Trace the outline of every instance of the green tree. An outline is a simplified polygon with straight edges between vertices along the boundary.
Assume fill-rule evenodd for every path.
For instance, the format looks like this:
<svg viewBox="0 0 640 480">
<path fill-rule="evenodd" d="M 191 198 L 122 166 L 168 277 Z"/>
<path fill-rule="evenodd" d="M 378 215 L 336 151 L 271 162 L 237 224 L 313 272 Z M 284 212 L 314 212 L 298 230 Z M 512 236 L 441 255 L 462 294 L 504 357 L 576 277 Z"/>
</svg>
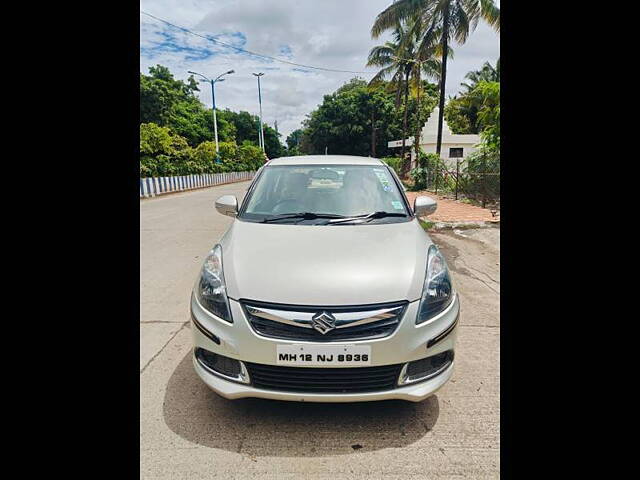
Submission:
<svg viewBox="0 0 640 480">
<path fill-rule="evenodd" d="M 393 39 L 380 46 L 376 46 L 370 51 L 367 65 L 383 67 L 372 79 L 370 83 L 374 84 L 391 75 L 390 85 L 396 88 L 396 105 L 398 105 L 401 90 L 404 96 L 401 158 L 405 158 L 405 142 L 408 126 L 408 118 L 412 118 L 414 137 L 414 146 L 417 154 L 419 150 L 419 139 L 421 128 L 433 106 L 426 111 L 421 104 L 423 87 L 422 74 L 437 79 L 439 75 L 440 63 L 436 58 L 437 53 L 436 30 L 432 29 L 429 34 L 432 41 L 428 49 L 424 40 L 423 24 L 419 18 L 414 18 L 406 22 L 401 22 L 394 28 Z M 409 114 L 409 100 L 410 86 L 416 101 L 414 116 Z M 422 38 L 423 48 L 418 50 L 418 45 Z M 407 171 L 408 163 L 403 168 L 403 173 Z"/>
<path fill-rule="evenodd" d="M 284 150 L 279 138 L 281 134 L 276 132 L 275 129 L 264 123 L 263 127 L 265 147 L 265 152 L 270 159 L 281 157 Z"/>
<path fill-rule="evenodd" d="M 149 76 L 140 73 L 140 123 L 154 123 L 165 126 L 167 125 L 171 111 L 174 105 L 180 101 L 189 99 L 196 100 L 194 93 L 199 88 L 191 76 L 190 81 L 186 83 L 174 79 L 168 68 L 161 65 L 149 68 Z"/>
<path fill-rule="evenodd" d="M 414 147 L 416 159 L 420 156 L 421 151 L 420 142 L 420 134 L 423 127 L 437 101 L 438 94 L 436 86 L 422 81 L 422 74 L 439 81 L 441 69 L 441 62 L 436 58 L 443 56 L 437 41 L 441 33 L 434 25 L 426 25 L 421 17 L 413 17 L 408 20 L 410 48 L 407 48 L 409 54 L 413 53 L 414 67 L 412 71 L 412 78 L 413 82 L 412 89 L 416 100 L 414 113 L 411 117 L 414 130 Z M 448 56 L 453 59 L 453 51 L 449 47 Z M 424 90 L 427 96 L 422 95 Z M 425 86 L 429 87 L 425 91 Z"/>
<path fill-rule="evenodd" d="M 235 112 L 228 109 L 218 112 L 218 119 L 222 118 L 226 121 L 234 125 L 235 131 L 235 139 L 238 144 L 243 144 L 246 140 L 257 146 L 259 144 L 258 135 L 259 122 L 257 116 L 245 111 Z"/>
<path fill-rule="evenodd" d="M 234 126 L 235 132 L 235 139 L 238 144 L 242 144 L 248 141 L 253 145 L 259 146 L 259 116 L 253 115 L 246 111 L 236 112 L 227 109 L 220 112 L 218 119 L 222 118 Z M 266 124 L 264 124 L 265 152 L 269 158 L 276 158 L 282 155 L 283 147 L 279 139 L 280 135 L 276 133 L 274 129 Z"/>
<path fill-rule="evenodd" d="M 365 103 L 365 113 L 370 119 L 369 126 L 371 134 L 370 143 L 370 155 L 375 158 L 384 153 L 388 154 L 388 150 L 387 143 L 398 129 L 399 122 L 397 118 L 393 120 L 396 113 L 392 97 L 386 92 L 384 86 L 373 86 L 369 85 L 366 90 Z"/>
<path fill-rule="evenodd" d="M 159 65 L 149 68 L 149 75 L 140 74 L 140 123 L 153 123 L 171 128 L 177 134 L 185 138 L 190 145 L 195 147 L 201 142 L 213 139 L 213 119 L 212 110 L 204 107 L 195 94 L 198 89 L 197 83 L 191 75 L 186 82 L 175 79 L 167 67 Z M 224 118 L 218 118 L 218 136 L 220 141 L 228 141 L 234 138 L 235 132 L 232 125 L 226 122 Z"/>
<path fill-rule="evenodd" d="M 412 96 L 409 101 L 409 115 L 411 120 L 410 125 L 411 123 L 414 133 L 414 150 L 417 157 L 421 153 L 420 140 L 420 136 L 424 125 L 430 117 L 432 112 L 438 101 L 437 93 L 426 91 Z M 403 173 L 406 172 L 406 164 Z M 434 86 L 433 84 L 429 84 L 430 86 Z"/>
<path fill-rule="evenodd" d="M 462 96 L 450 98 L 446 105 L 444 116 L 451 130 L 455 134 L 475 134 L 479 133 L 478 118 L 478 107 L 475 101 L 468 95 L 460 95 Z"/>
<path fill-rule="evenodd" d="M 495 133 L 490 135 L 495 139 L 499 139 L 499 117 L 500 95 L 500 83 L 481 80 L 469 91 L 461 96 L 450 99 L 445 109 L 445 117 L 453 132 L 459 134 L 477 134 L 489 129 Z"/>
<path fill-rule="evenodd" d="M 480 81 L 470 94 L 474 97 L 479 107 L 478 119 L 482 137 L 484 141 L 489 147 L 500 150 L 500 83 L 496 82 Z"/>
<path fill-rule="evenodd" d="M 303 129 L 296 129 L 287 136 L 286 141 L 287 149 L 290 151 L 299 147 L 300 143 L 303 133 Z"/>
<path fill-rule="evenodd" d="M 324 154 L 327 147 L 328 153 L 367 156 L 375 152 L 376 156 L 388 154 L 387 141 L 395 139 L 400 132 L 399 124 L 395 115 L 393 95 L 387 92 L 384 84 L 368 86 L 364 79 L 354 78 L 330 95 L 325 95 L 322 104 L 315 110 L 309 114 L 303 124 L 304 128 L 300 142 L 300 150 L 307 154 Z"/>
<path fill-rule="evenodd" d="M 213 114 L 212 109 L 206 109 L 199 103 L 180 101 L 173 106 L 167 125 L 171 127 L 175 132 L 186 138 L 190 145 L 195 146 L 205 141 L 214 141 L 214 135 Z M 236 133 L 235 125 L 229 122 L 223 117 L 217 115 L 218 141 L 230 141 L 234 140 Z"/>
<path fill-rule="evenodd" d="M 393 41 L 388 41 L 384 45 L 374 46 L 371 50 L 368 57 L 367 66 L 373 66 L 382 67 L 379 71 L 370 81 L 371 86 L 391 75 L 390 83 L 396 90 L 396 105 L 399 105 L 401 95 L 403 99 L 403 118 L 402 137 L 401 158 L 405 159 L 405 144 L 407 128 L 408 99 L 409 91 L 409 78 L 416 65 L 411 60 L 414 53 L 415 45 L 409 38 L 408 28 L 399 22 L 395 27 L 393 34 Z"/>
<path fill-rule="evenodd" d="M 395 29 L 400 22 L 416 19 L 429 27 L 424 30 L 425 34 L 418 48 L 431 48 L 433 39 L 432 33 L 437 31 L 440 39 L 442 57 L 440 83 L 438 131 L 436 152 L 439 156 L 441 151 L 442 123 L 444 112 L 447 61 L 450 40 L 454 39 L 460 44 L 464 44 L 470 32 L 474 30 L 480 17 L 499 32 L 500 11 L 493 0 L 397 0 L 378 15 L 371 30 L 372 37 L 377 38 L 386 30 Z"/>
<path fill-rule="evenodd" d="M 303 155 L 300 146 L 304 132 L 304 129 L 297 129 L 292 132 L 286 137 L 286 156 L 296 156 Z"/>
<path fill-rule="evenodd" d="M 495 68 L 488 61 L 484 63 L 480 70 L 472 71 L 468 72 L 464 77 L 472 82 L 470 83 L 460 83 L 465 88 L 466 92 L 473 90 L 477 84 L 481 81 L 496 82 L 500 82 L 500 60 L 498 59 Z"/>
</svg>

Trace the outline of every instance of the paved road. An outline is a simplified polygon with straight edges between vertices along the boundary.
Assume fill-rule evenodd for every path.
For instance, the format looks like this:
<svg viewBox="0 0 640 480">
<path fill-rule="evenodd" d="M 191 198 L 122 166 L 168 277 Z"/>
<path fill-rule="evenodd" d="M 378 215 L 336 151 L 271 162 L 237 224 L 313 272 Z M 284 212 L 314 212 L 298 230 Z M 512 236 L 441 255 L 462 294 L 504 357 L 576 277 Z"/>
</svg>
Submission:
<svg viewBox="0 0 640 480">
<path fill-rule="evenodd" d="M 462 312 L 456 360 L 457 366 L 451 381 L 432 398 L 418 405 L 396 401 L 355 404 L 307 404 L 248 399 L 231 402 L 221 398 L 206 388 L 193 372 L 190 358 L 191 340 L 188 322 L 188 298 L 203 258 L 232 220 L 216 213 L 212 204 L 219 194 L 236 194 L 240 199 L 249 183 L 241 183 L 141 201 L 141 297 L 140 416 L 141 479 L 170 479 L 239 478 L 280 479 L 397 478 L 499 478 L 499 228 L 432 234 L 433 238 L 446 255 L 462 300 Z"/>
</svg>

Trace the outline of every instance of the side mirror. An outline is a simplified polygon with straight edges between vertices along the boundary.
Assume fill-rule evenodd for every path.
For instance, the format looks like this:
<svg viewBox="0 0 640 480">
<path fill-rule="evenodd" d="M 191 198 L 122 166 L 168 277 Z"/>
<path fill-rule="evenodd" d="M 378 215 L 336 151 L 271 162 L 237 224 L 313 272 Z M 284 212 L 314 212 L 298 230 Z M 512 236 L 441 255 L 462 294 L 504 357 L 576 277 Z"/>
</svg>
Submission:
<svg viewBox="0 0 640 480">
<path fill-rule="evenodd" d="M 414 202 L 414 211 L 416 216 L 421 217 L 427 216 L 435 212 L 437 208 L 437 202 L 433 198 L 426 196 L 417 196 Z"/>
<path fill-rule="evenodd" d="M 232 217 L 236 216 L 238 212 L 238 203 L 236 197 L 233 195 L 225 195 L 218 198 L 215 202 L 215 207 L 218 212 L 224 215 Z"/>
</svg>

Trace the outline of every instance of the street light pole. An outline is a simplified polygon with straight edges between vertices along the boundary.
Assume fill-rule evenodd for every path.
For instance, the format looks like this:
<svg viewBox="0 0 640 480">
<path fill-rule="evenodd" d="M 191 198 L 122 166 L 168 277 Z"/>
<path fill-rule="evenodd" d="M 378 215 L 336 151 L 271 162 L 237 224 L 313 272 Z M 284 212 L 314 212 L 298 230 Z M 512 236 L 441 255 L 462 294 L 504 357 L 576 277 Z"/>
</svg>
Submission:
<svg viewBox="0 0 640 480">
<path fill-rule="evenodd" d="M 188 73 L 198 75 L 203 78 L 201 81 L 211 84 L 212 92 L 212 100 L 214 127 L 214 134 L 216 150 L 217 155 L 219 151 L 218 139 L 217 122 L 216 110 L 215 97 L 215 83 L 220 81 L 224 81 L 223 76 L 229 74 L 233 74 L 235 70 L 230 70 L 220 75 L 213 80 L 210 79 L 204 75 L 197 72 L 192 71 L 188 71 Z"/>
<path fill-rule="evenodd" d="M 215 82 L 211 80 L 210 80 L 212 92 L 212 97 L 214 128 L 215 143 L 216 149 L 216 155 L 219 151 L 218 140 L 217 119 L 216 115 L 215 92 L 215 87 L 214 89 Z"/>
<path fill-rule="evenodd" d="M 260 128 L 259 137 L 260 145 L 263 151 L 265 151 L 264 138 L 263 128 L 262 113 L 261 98 L 261 94 L 260 77 L 264 75 L 264 74 L 265 73 L 262 72 L 258 73 L 253 73 L 253 75 L 257 77 L 258 81 L 259 104 L 260 117 Z"/>
</svg>

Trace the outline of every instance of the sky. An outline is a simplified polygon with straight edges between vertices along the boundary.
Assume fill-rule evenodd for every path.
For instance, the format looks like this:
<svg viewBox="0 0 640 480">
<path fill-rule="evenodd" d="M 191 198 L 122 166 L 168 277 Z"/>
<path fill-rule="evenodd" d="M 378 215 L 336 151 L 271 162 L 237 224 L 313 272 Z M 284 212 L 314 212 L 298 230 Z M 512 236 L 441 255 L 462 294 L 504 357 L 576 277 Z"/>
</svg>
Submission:
<svg viewBox="0 0 640 480">
<path fill-rule="evenodd" d="M 273 127 L 276 120 L 283 144 L 289 133 L 300 127 L 305 117 L 321 103 L 324 95 L 331 93 L 356 75 L 368 81 L 376 71 L 365 66 L 369 50 L 376 45 L 384 43 L 386 37 L 371 39 L 370 29 L 377 14 L 391 4 L 390 0 L 212 0 L 141 0 L 140 10 L 201 35 L 247 50 L 305 65 L 367 73 L 339 73 L 308 69 L 250 55 L 187 33 L 140 13 L 140 71 L 146 74 L 150 66 L 160 64 L 168 67 L 177 79 L 187 79 L 189 69 L 214 78 L 231 68 L 236 72 L 225 77 L 226 81 L 216 84 L 216 105 L 218 109 L 244 110 L 257 115 L 259 111 L 257 80 L 251 73 L 264 72 L 261 81 L 263 121 Z M 454 44 L 454 59 L 448 61 L 446 96 L 458 93 L 466 73 L 480 68 L 486 60 L 494 64 L 499 57 L 500 35 L 481 21 L 463 46 Z M 210 108 L 212 104 L 211 87 L 201 83 L 199 95 L 202 102 Z"/>
</svg>

